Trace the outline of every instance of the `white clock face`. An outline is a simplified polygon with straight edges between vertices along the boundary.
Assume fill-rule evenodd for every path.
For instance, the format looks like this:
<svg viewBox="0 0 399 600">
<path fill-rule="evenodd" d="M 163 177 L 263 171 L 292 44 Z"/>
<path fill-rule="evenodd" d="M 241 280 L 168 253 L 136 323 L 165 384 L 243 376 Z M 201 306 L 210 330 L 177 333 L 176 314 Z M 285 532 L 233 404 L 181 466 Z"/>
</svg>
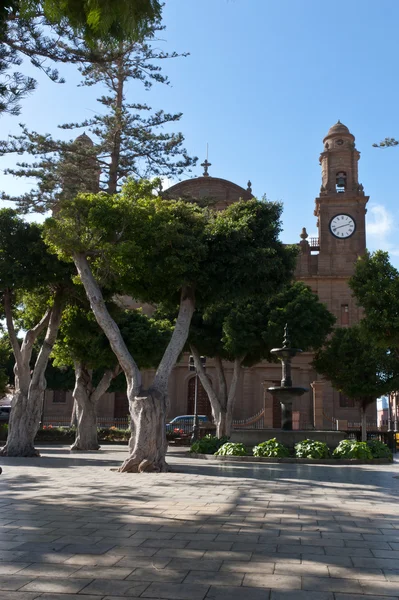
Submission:
<svg viewBox="0 0 399 600">
<path fill-rule="evenodd" d="M 354 219 L 350 215 L 344 214 L 340 214 L 333 217 L 330 222 L 330 230 L 333 235 L 339 239 L 343 239 L 348 238 L 353 235 L 356 229 L 356 225 Z"/>
</svg>

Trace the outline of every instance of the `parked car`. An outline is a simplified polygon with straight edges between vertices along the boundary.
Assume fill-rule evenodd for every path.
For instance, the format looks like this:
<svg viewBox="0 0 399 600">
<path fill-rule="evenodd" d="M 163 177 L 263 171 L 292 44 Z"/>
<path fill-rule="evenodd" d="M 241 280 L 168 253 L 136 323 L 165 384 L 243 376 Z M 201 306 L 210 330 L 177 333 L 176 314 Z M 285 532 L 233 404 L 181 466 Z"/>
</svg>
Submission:
<svg viewBox="0 0 399 600">
<path fill-rule="evenodd" d="M 166 431 L 172 431 L 175 429 L 182 429 L 186 433 L 191 432 L 194 424 L 194 415 L 180 415 L 173 418 L 170 422 L 166 424 Z M 205 415 L 198 415 L 199 425 L 211 424 L 207 416 Z"/>
<path fill-rule="evenodd" d="M 9 422 L 11 407 L 11 405 L 0 405 L 0 422 Z"/>
</svg>

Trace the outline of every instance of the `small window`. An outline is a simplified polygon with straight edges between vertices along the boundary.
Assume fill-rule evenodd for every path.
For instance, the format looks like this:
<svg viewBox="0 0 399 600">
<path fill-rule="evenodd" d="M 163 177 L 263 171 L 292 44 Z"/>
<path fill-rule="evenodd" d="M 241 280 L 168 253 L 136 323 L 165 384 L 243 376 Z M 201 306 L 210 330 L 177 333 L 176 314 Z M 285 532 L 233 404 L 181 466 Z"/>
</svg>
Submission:
<svg viewBox="0 0 399 600">
<path fill-rule="evenodd" d="M 341 408 L 353 408 L 355 405 L 354 400 L 350 398 L 348 398 L 344 395 L 341 393 L 340 392 L 339 399 L 339 403 Z"/>
<path fill-rule="evenodd" d="M 349 325 L 349 308 L 348 304 L 342 304 L 341 307 L 341 325 L 344 326 Z"/>
<path fill-rule="evenodd" d="M 66 390 L 54 390 L 53 393 L 53 403 L 66 403 Z"/>
</svg>

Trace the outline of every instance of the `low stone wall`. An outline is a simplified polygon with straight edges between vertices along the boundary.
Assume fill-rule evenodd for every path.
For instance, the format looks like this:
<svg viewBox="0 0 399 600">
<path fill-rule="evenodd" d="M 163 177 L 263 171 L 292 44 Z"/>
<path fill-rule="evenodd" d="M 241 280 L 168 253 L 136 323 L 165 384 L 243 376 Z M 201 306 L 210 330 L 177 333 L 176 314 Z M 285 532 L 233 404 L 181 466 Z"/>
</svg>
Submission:
<svg viewBox="0 0 399 600">
<path fill-rule="evenodd" d="M 286 431 L 275 429 L 236 429 L 232 431 L 230 439 L 231 442 L 243 443 L 246 447 L 252 447 L 262 442 L 275 438 L 281 443 L 289 448 L 293 449 L 295 444 L 306 439 L 314 440 L 326 443 L 330 449 L 335 449 L 339 442 L 347 437 L 347 433 L 340 431 L 310 430 L 300 430 Z"/>
</svg>

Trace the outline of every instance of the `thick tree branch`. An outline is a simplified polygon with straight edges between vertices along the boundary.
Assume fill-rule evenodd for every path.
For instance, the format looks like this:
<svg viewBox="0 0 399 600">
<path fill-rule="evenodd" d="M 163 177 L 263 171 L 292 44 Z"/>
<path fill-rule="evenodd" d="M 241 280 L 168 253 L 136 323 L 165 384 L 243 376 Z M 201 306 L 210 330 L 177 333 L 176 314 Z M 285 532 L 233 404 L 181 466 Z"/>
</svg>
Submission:
<svg viewBox="0 0 399 600">
<path fill-rule="evenodd" d="M 61 322 L 63 307 L 64 296 L 62 291 L 57 291 L 55 295 L 48 324 L 46 335 L 37 358 L 33 371 L 31 383 L 31 387 L 35 387 L 39 385 L 42 378 L 44 378 L 44 373 L 48 364 L 48 360 L 55 342 Z"/>
<path fill-rule="evenodd" d="M 91 402 L 95 405 L 99 400 L 107 391 L 111 383 L 115 376 L 115 369 L 107 369 L 104 373 L 100 381 L 97 386 L 93 391 L 90 397 Z"/>
<path fill-rule="evenodd" d="M 190 345 L 190 349 L 192 354 L 194 358 L 194 364 L 202 385 L 207 394 L 213 410 L 215 415 L 220 409 L 220 404 L 219 399 L 213 387 L 211 380 L 207 376 L 203 365 L 201 359 L 200 354 L 198 350 L 194 345 Z"/>
<path fill-rule="evenodd" d="M 222 360 L 219 356 L 214 357 L 215 366 L 218 378 L 219 390 L 219 397 L 222 398 L 223 405 L 225 409 L 227 408 L 228 392 L 227 388 L 227 384 L 225 374 Z"/>
<path fill-rule="evenodd" d="M 180 305 L 178 315 L 172 336 L 159 365 L 155 375 L 153 383 L 151 387 L 159 392 L 163 395 L 167 394 L 167 390 L 168 382 L 171 371 L 183 349 L 188 337 L 191 320 L 194 312 L 195 304 L 193 291 L 189 288 L 183 287 L 181 294 Z"/>
<path fill-rule="evenodd" d="M 110 342 L 111 347 L 117 358 L 126 376 L 129 385 L 133 385 L 132 394 L 137 395 L 141 387 L 141 374 L 123 339 L 119 329 L 117 325 L 110 315 L 107 309 L 100 289 L 92 273 L 86 258 L 83 254 L 74 254 L 73 258 L 84 287 L 96 320 Z"/>
<path fill-rule="evenodd" d="M 7 288 L 4 293 L 4 305 L 6 320 L 7 329 L 10 339 L 13 350 L 16 363 L 17 367 L 21 372 L 22 369 L 22 358 L 21 349 L 18 340 L 14 325 L 12 312 L 11 291 Z"/>
<path fill-rule="evenodd" d="M 227 410 L 232 412 L 234 405 L 236 394 L 237 386 L 239 382 L 241 373 L 241 366 L 245 356 L 235 358 L 234 363 L 233 374 L 229 389 L 227 401 Z"/>
</svg>

